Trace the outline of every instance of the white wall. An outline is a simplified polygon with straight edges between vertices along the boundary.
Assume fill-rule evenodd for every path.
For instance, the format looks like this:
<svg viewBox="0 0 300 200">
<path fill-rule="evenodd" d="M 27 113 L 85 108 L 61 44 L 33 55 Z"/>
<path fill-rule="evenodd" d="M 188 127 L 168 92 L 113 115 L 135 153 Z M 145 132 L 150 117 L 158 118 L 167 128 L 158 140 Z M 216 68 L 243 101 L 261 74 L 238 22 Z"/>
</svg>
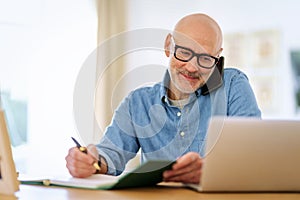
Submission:
<svg viewBox="0 0 300 200">
<path fill-rule="evenodd" d="M 23 172 L 27 170 L 37 173 L 55 173 L 60 170 L 66 170 L 64 158 L 67 154 L 67 150 L 74 145 L 70 137 L 77 134 L 73 118 L 73 90 L 78 71 L 85 60 L 96 47 L 97 43 L 97 14 L 94 0 L 83 1 L 79 0 L 30 0 L 26 1 L 18 0 L 0 2 L 0 77 L 4 87 L 12 92 L 16 98 L 21 98 L 28 101 L 28 118 L 29 146 L 15 149 L 15 159 L 18 171 Z"/>
<path fill-rule="evenodd" d="M 29 110 L 30 144 L 37 149 L 43 149 L 36 158 L 39 159 L 51 158 L 56 161 L 50 166 L 52 173 L 54 168 L 65 169 L 65 162 L 64 158 L 67 154 L 67 150 L 74 145 L 70 137 L 74 136 L 78 138 L 73 116 L 73 94 L 75 81 L 82 64 L 91 52 L 96 48 L 97 42 L 97 16 L 94 1 L 68 0 L 61 1 L 59 0 L 45 0 L 42 9 L 44 14 L 36 17 L 41 17 L 41 22 L 38 30 L 40 31 L 34 36 L 35 40 L 40 46 L 33 56 L 35 58 L 32 63 L 29 69 Z M 92 121 L 90 125 L 92 132 Z"/>
</svg>

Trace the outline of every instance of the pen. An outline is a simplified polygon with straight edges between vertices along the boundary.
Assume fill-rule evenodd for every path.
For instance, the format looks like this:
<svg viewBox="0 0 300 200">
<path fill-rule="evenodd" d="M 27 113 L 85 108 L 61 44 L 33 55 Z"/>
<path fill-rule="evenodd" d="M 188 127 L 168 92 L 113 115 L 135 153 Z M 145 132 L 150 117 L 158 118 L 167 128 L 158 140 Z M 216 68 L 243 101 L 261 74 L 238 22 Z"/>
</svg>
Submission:
<svg viewBox="0 0 300 200">
<path fill-rule="evenodd" d="M 74 142 L 79 150 L 84 153 L 87 154 L 87 148 L 80 145 L 79 143 L 75 138 L 71 137 Z M 98 163 L 99 162 L 94 162 L 93 165 L 99 172 L 101 169 L 101 168 Z"/>
</svg>

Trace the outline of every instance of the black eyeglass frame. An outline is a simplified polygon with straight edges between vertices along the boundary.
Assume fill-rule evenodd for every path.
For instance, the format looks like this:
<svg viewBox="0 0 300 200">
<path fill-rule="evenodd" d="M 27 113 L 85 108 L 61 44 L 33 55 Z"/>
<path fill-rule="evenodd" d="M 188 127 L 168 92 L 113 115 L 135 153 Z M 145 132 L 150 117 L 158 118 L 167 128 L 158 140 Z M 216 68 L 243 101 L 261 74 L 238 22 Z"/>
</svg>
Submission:
<svg viewBox="0 0 300 200">
<path fill-rule="evenodd" d="M 174 50 L 174 57 L 178 60 L 184 62 L 188 62 L 194 58 L 196 55 L 197 59 L 197 64 L 201 67 L 207 69 L 212 69 L 216 65 L 219 60 L 219 58 L 212 56 L 208 54 L 203 53 L 199 54 L 196 53 L 192 50 L 186 47 L 185 47 L 178 45 L 174 42 L 175 45 Z M 179 58 L 176 56 L 176 52 L 178 48 L 184 49 L 190 51 L 192 54 L 188 60 Z M 200 64 L 199 59 L 202 55 L 202 57 L 205 56 L 206 56 L 214 59 L 215 61 L 213 65 L 209 67 L 203 66 Z"/>
</svg>

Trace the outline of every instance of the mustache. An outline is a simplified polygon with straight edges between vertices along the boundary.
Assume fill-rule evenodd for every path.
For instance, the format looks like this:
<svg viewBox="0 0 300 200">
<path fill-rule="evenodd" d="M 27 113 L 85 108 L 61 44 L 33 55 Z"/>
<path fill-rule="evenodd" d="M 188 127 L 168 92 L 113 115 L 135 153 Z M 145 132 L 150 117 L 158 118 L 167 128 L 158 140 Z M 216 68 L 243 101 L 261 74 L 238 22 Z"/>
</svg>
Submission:
<svg viewBox="0 0 300 200">
<path fill-rule="evenodd" d="M 188 71 L 183 70 L 181 71 L 177 71 L 180 73 L 190 77 L 199 79 L 203 76 L 199 73 L 192 73 Z"/>
</svg>

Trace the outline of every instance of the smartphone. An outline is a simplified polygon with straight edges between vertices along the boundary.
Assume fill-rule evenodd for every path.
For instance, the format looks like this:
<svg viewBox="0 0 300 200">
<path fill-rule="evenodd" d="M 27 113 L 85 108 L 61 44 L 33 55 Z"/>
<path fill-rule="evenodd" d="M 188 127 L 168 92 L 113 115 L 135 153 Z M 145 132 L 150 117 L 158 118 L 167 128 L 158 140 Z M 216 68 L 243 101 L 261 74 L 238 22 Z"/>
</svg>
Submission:
<svg viewBox="0 0 300 200">
<path fill-rule="evenodd" d="M 202 86 L 201 94 L 205 96 L 206 95 L 217 89 L 223 85 L 223 81 L 224 65 L 224 58 L 222 55 L 219 59 L 213 72 L 203 87 Z"/>
</svg>

